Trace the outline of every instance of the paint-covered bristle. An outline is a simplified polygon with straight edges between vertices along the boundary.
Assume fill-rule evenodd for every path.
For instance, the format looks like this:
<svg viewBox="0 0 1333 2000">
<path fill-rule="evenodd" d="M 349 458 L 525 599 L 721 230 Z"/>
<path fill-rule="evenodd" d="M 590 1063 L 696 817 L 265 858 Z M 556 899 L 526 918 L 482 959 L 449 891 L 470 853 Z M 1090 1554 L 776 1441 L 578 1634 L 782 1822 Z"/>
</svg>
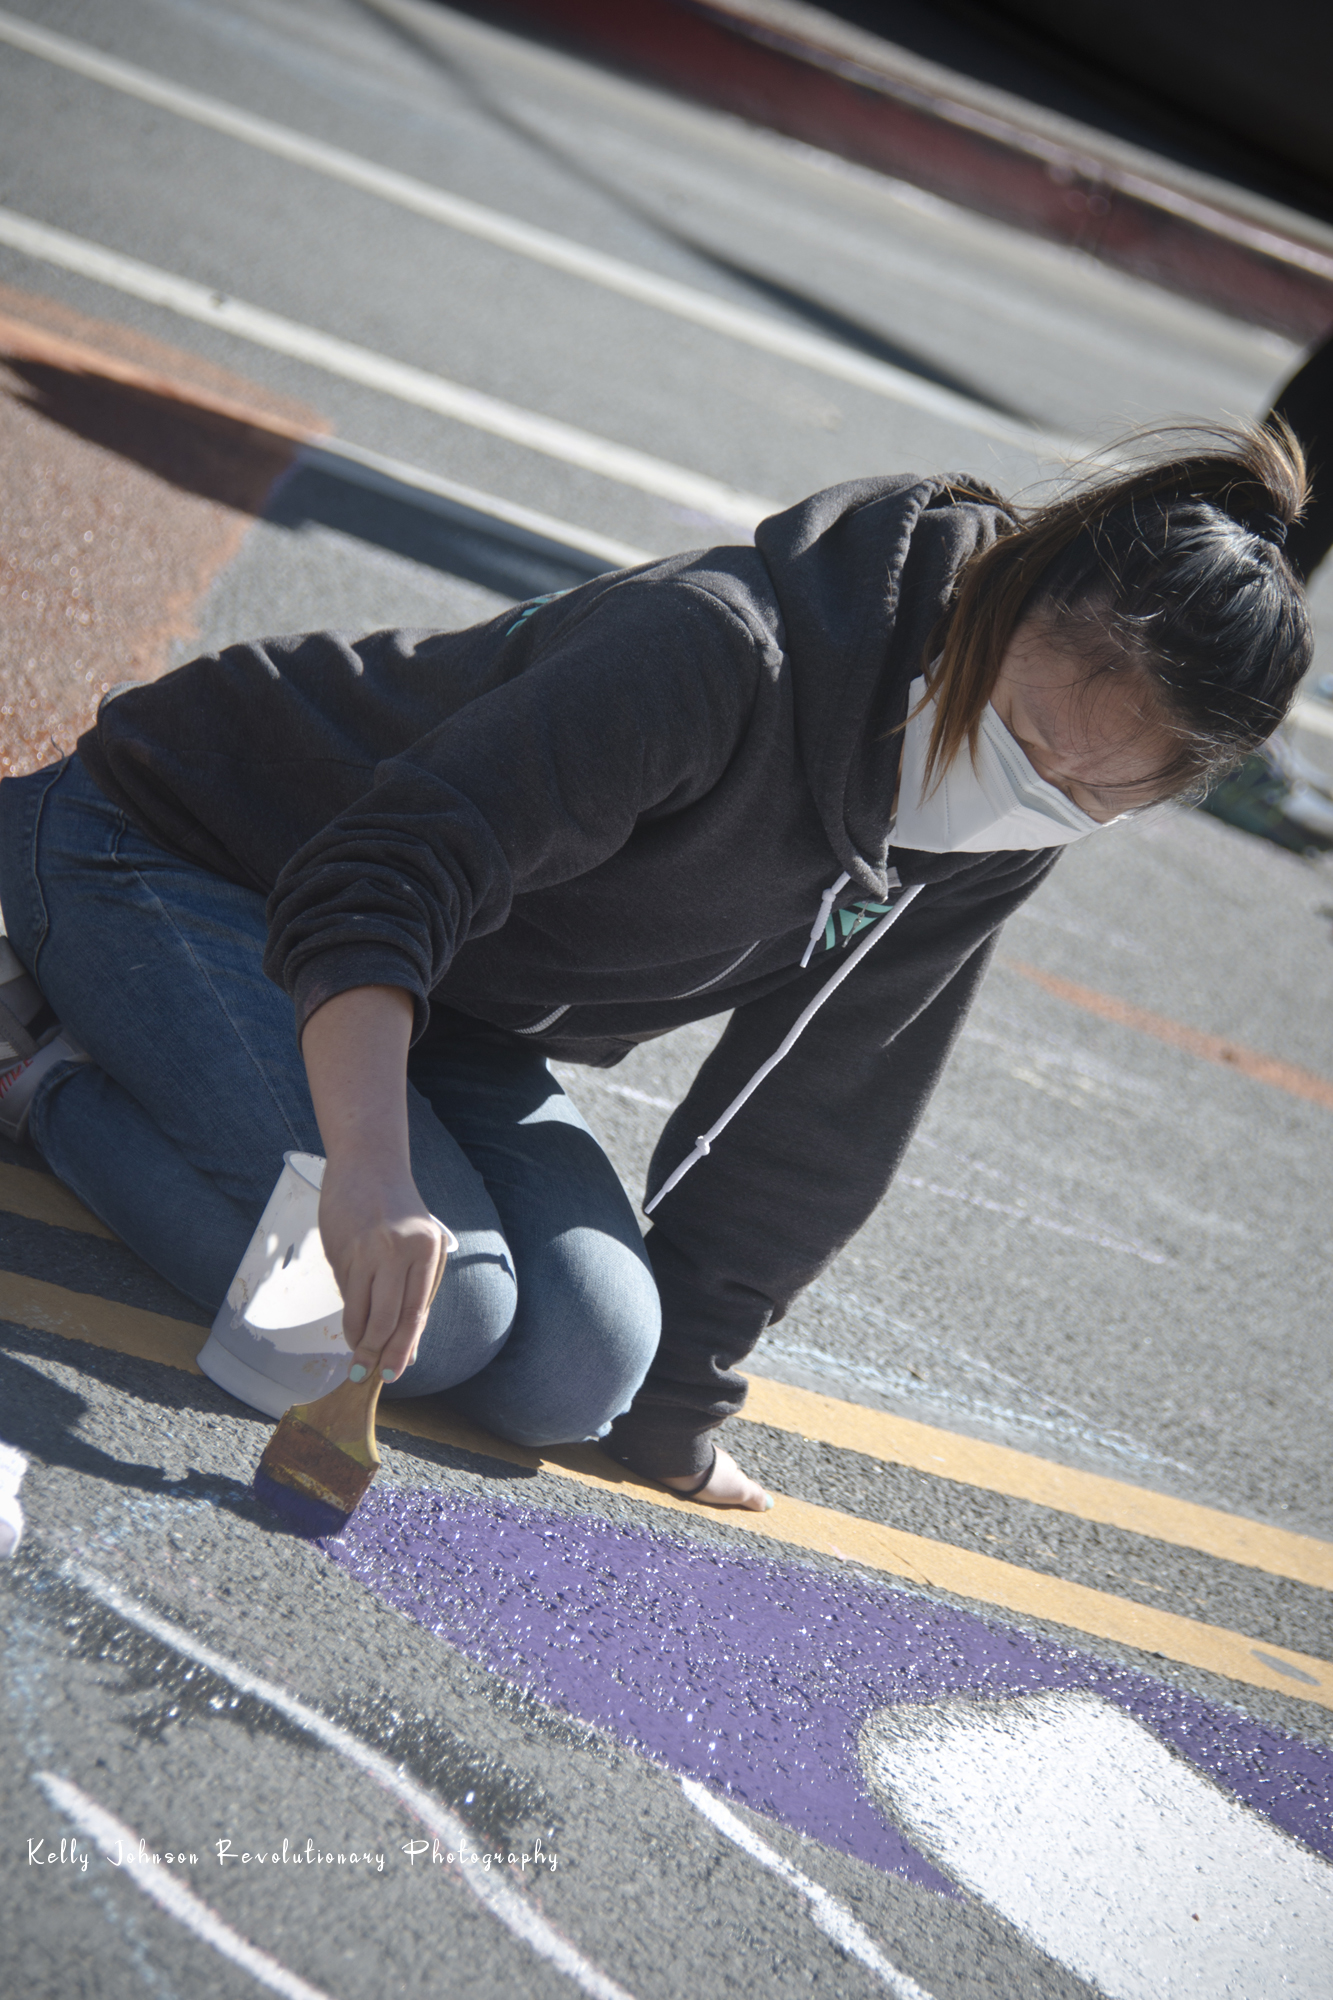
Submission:
<svg viewBox="0 0 1333 2000">
<path fill-rule="evenodd" d="M 274 1477 L 261 1465 L 254 1476 L 253 1491 L 258 1499 L 275 1512 L 283 1516 L 296 1532 L 311 1539 L 323 1539 L 341 1534 L 349 1518 L 348 1513 Z"/>
<path fill-rule="evenodd" d="M 322 1431 L 303 1420 L 306 1410 L 317 1406 L 302 1406 L 301 1414 L 291 1409 L 283 1416 L 261 1459 L 261 1468 L 281 1483 L 308 1493 L 313 1497 L 350 1515 L 375 1475 L 377 1464 L 366 1464 L 358 1449 L 358 1440 L 345 1446 L 331 1441 Z"/>
<path fill-rule="evenodd" d="M 265 1450 L 255 1478 L 256 1495 L 292 1520 L 306 1533 L 325 1535 L 339 1533 L 375 1476 L 380 1462 L 374 1435 L 374 1415 L 382 1380 L 377 1372 L 357 1383 L 347 1380 L 315 1403 L 293 1406 L 283 1415 Z"/>
</svg>

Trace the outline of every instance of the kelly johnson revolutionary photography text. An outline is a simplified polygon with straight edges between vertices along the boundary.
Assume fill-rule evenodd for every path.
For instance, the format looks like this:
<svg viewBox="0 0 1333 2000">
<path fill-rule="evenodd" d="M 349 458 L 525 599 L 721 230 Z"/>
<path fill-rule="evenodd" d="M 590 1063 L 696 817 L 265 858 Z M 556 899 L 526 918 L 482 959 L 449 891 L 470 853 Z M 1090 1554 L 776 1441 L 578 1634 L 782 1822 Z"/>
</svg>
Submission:
<svg viewBox="0 0 1333 2000">
<path fill-rule="evenodd" d="M 383 1874 L 396 1847 L 331 1845 L 308 1836 L 301 1844 L 286 1838 L 269 1845 L 220 1838 L 196 1848 L 182 1847 L 155 1849 L 142 1839 L 133 1846 L 117 1838 L 102 1847 L 78 1838 L 63 1838 L 57 1843 L 41 1837 L 27 1840 L 27 1866 L 87 1872 L 90 1854 L 97 1853 L 114 1867 L 195 1868 L 213 1861 L 221 1868 L 354 1868 Z M 414 1839 L 395 1844 L 410 1865 L 493 1868 L 512 1867 L 525 1876 L 529 1867 L 555 1873 L 559 1857 L 536 1839 L 531 1850 L 471 1847 L 450 1848 L 437 1840 Z"/>
</svg>

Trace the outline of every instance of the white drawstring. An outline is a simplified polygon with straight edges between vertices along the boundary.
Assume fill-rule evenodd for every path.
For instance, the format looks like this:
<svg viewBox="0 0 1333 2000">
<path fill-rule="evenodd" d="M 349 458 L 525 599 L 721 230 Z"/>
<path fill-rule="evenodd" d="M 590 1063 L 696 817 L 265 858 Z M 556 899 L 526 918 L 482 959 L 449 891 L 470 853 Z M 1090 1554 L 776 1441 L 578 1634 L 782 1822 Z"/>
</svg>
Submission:
<svg viewBox="0 0 1333 2000">
<path fill-rule="evenodd" d="M 838 895 L 851 879 L 849 873 L 845 872 L 823 892 L 818 915 L 812 928 L 809 940 L 800 964 L 802 969 L 808 967 L 813 952 L 824 933 L 834 903 Z"/>
<path fill-rule="evenodd" d="M 644 1214 L 650 1214 L 665 1196 L 674 1189 L 694 1164 L 710 1152 L 712 1144 L 761 1083 L 789 1052 L 824 1003 L 918 894 L 923 884 L 908 886 L 889 911 L 880 919 L 805 1008 L 777 1049 L 759 1068 L 706 1133 L 698 1138 L 692 1151 L 645 1206 Z M 827 893 L 830 907 L 840 885 Z"/>
</svg>

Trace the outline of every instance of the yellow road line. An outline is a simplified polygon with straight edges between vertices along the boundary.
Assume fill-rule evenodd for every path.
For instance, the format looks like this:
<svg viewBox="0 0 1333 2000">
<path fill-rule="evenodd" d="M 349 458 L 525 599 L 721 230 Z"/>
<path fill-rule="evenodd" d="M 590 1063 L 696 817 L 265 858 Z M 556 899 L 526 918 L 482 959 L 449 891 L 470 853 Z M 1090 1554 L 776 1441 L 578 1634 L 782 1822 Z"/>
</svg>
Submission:
<svg viewBox="0 0 1333 2000">
<path fill-rule="evenodd" d="M 1333 1591 L 1333 1544 L 1306 1535 L 1267 1526 L 1202 1505 L 1165 1496 L 1112 1478 L 1080 1471 L 1030 1455 L 752 1375 L 743 1416 L 773 1427 L 977 1488 L 1020 1499 Z"/>
<path fill-rule="evenodd" d="M 753 1375 L 744 1414 L 750 1420 L 871 1457 L 1129 1531 L 1323 1589 L 1333 1590 L 1333 1543 L 1157 1493 L 1114 1478 L 1075 1470 L 1045 1459 Z M 113 1240 L 114 1235 L 53 1178 L 30 1170 L 0 1165 L 0 1209 Z"/>
<path fill-rule="evenodd" d="M 9 1271 L 0 1271 L 0 1319 L 81 1340 L 108 1350 L 198 1373 L 197 1354 L 209 1335 L 206 1328 Z"/>
<path fill-rule="evenodd" d="M 1333 1663 L 1275 1646 L 1259 1645 L 1245 1635 L 1140 1604 L 1113 1595 L 808 1502 L 776 1494 L 774 1508 L 765 1514 L 729 1509 L 725 1521 L 760 1537 L 831 1555 L 959 1597 L 1031 1616 L 1206 1670 L 1246 1684 L 1283 1692 L 1333 1709 Z M 458 1448 L 558 1475 L 670 1509 L 718 1518 L 716 1511 L 639 1481 L 591 1445 L 533 1451 L 504 1442 L 456 1417 L 440 1399 L 424 1398 L 412 1404 L 381 1405 L 382 1429 L 392 1428 Z"/>
<path fill-rule="evenodd" d="M 50 1175 L 6 1164 L 0 1164 L 0 1211 L 5 1211 L 50 1224 L 115 1241 L 114 1233 L 86 1209 L 76 1196 Z"/>
<path fill-rule="evenodd" d="M 729 1510 L 726 1521 L 762 1540 L 780 1542 L 849 1561 L 978 1603 L 1027 1615 L 1224 1676 L 1236 1682 L 1290 1695 L 1333 1709 L 1333 1664 L 1230 1631 L 804 1501 L 779 1495 L 766 1515 Z M 12 1273 L 0 1272 L 0 1317 L 197 1374 L 204 1328 Z M 381 1430 L 406 1434 L 566 1478 L 664 1509 L 717 1519 L 716 1511 L 638 1480 L 589 1445 L 534 1452 L 496 1438 L 457 1418 L 438 1397 L 381 1406 Z"/>
</svg>

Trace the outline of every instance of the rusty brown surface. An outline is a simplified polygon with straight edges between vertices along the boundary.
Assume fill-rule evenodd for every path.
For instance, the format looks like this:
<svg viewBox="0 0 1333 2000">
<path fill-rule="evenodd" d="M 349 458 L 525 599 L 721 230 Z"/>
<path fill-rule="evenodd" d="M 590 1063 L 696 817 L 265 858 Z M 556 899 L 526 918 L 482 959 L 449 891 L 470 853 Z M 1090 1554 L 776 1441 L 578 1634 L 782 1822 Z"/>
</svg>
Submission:
<svg viewBox="0 0 1333 2000">
<path fill-rule="evenodd" d="M 0 286 L 0 775 L 27 772 L 71 749 L 106 689 L 128 679 L 151 679 L 169 664 L 172 646 L 193 637 L 195 609 L 214 578 L 234 555 L 277 478 L 291 462 L 292 440 L 328 429 L 318 413 L 272 394 L 201 359 L 115 324 L 95 321 L 51 300 Z"/>
</svg>

